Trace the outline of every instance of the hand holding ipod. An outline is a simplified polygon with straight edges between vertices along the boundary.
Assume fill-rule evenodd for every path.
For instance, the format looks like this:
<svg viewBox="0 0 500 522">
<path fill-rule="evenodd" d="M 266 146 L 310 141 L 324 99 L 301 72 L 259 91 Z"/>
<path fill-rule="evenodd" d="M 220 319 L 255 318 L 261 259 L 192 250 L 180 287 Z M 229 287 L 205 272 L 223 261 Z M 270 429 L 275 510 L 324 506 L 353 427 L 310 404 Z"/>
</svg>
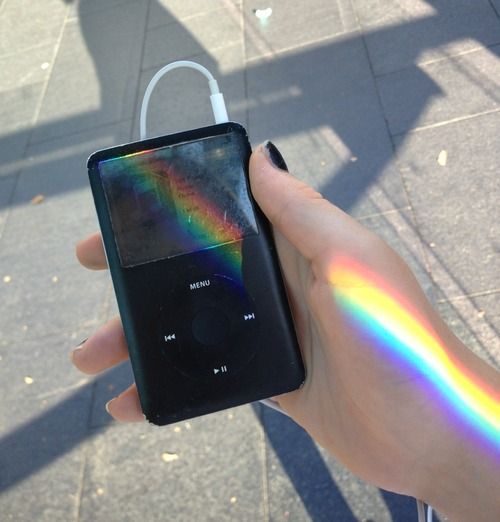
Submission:
<svg viewBox="0 0 500 522">
<path fill-rule="evenodd" d="M 453 424 L 445 422 L 445 414 L 435 401 L 429 400 L 427 388 L 421 386 L 421 381 L 405 374 L 403 368 L 384 356 L 376 337 L 364 335 L 348 318 L 340 307 L 330 283 L 332 264 L 337 259 L 352 259 L 354 267 L 363 266 L 399 293 L 413 309 L 432 324 L 454 358 L 500 393 L 500 375 L 464 347 L 452 334 L 426 300 L 417 282 L 402 259 L 380 239 L 323 198 L 314 190 L 274 165 L 270 158 L 281 158 L 273 146 L 257 147 L 250 160 L 250 179 L 253 195 L 273 225 L 277 247 L 291 302 L 298 336 L 308 373 L 304 385 L 298 390 L 277 397 L 281 406 L 323 446 L 360 477 L 383 488 L 424 499 L 445 514 L 458 520 L 491 520 L 500 515 L 496 487 L 498 474 L 497 461 L 471 438 L 466 440 L 459 437 Z M 128 357 L 120 321 L 115 319 L 100 329 L 73 354 L 74 363 L 83 371 L 96 374 Z M 109 404 L 109 411 L 118 420 L 143 420 L 136 389 L 132 386 Z M 100 235 L 96 234 L 78 245 L 78 258 L 88 268 L 106 268 Z"/>
</svg>

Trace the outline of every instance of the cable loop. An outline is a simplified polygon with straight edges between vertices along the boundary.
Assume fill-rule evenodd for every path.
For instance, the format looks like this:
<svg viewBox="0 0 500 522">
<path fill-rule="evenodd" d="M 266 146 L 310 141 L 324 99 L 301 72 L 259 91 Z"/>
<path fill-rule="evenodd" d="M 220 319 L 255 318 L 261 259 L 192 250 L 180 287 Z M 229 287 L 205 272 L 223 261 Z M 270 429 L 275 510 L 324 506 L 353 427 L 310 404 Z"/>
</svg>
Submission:
<svg viewBox="0 0 500 522">
<path fill-rule="evenodd" d="M 194 69 L 201 73 L 207 78 L 209 85 L 212 107 L 216 123 L 228 122 L 228 117 L 222 93 L 219 90 L 217 81 L 207 68 L 195 62 L 183 60 L 170 63 L 161 68 L 152 78 L 147 87 L 142 101 L 140 115 L 140 140 L 146 139 L 146 131 L 147 111 L 151 95 L 159 80 L 168 72 L 177 68 L 189 68 Z"/>
</svg>

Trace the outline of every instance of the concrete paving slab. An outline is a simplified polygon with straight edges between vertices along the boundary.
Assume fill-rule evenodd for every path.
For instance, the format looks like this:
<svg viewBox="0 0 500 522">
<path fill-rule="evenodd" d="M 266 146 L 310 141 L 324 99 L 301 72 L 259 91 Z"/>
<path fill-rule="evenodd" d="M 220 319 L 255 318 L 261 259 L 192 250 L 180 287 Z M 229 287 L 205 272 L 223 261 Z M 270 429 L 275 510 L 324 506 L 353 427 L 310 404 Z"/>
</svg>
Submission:
<svg viewBox="0 0 500 522">
<path fill-rule="evenodd" d="M 472 3 L 467 0 L 457 0 L 451 3 L 438 0 L 392 0 L 381 2 L 377 0 L 354 0 L 354 5 L 365 34 L 365 38 L 375 75 L 385 74 L 406 68 L 460 54 L 482 47 L 490 46 L 500 42 L 500 24 L 488 0 L 477 0 Z"/>
<path fill-rule="evenodd" d="M 329 469 L 316 445 L 302 428 L 286 417 L 265 407 L 261 407 L 261 419 L 268 442 L 266 446 L 267 470 L 267 479 L 269 486 L 269 510 L 270 520 L 341 520 L 347 522 L 356 520 L 349 506 L 333 480 Z"/>
<path fill-rule="evenodd" d="M 28 476 L 21 484 L 2 492 L 0 500 L 3 521 L 37 520 L 41 522 L 69 522 L 78 520 L 78 501 L 84 450 L 83 446 L 77 446 L 71 451 L 65 452 L 64 459 L 56 465 L 45 467 L 41 470 Z M 12 440 L 1 449 L 8 452 L 10 457 L 17 450 L 17 455 L 26 458 L 25 449 L 13 447 Z M 20 437 L 17 441 L 30 445 L 31 448 L 42 449 L 34 444 L 34 438 L 38 438 L 39 434 L 32 433 L 27 437 Z M 52 436 L 53 426 L 44 426 L 46 435 Z M 72 426 L 64 430 L 66 436 L 76 429 Z M 67 407 L 82 408 L 80 404 L 71 404 Z M 16 462 L 9 462 L 10 468 L 15 470 Z M 51 459 L 50 453 L 45 457 Z"/>
<path fill-rule="evenodd" d="M 15 188 L 16 182 L 16 176 L 8 176 L 10 177 L 0 178 L 0 241 L 2 236 L 5 224 L 8 216 L 9 210 L 9 203 L 12 197 Z M 2 253 L 1 242 L 0 243 L 0 254 Z"/>
<path fill-rule="evenodd" d="M 378 78 L 377 83 L 390 130 L 393 135 L 402 134 L 419 127 L 430 126 L 499 109 L 500 95 L 498 94 L 500 69 L 500 45 L 487 49 L 481 49 L 450 59 L 410 68 Z"/>
<path fill-rule="evenodd" d="M 25 130 L 17 133 L 8 134 L 4 136 L 0 136 L 0 179 L 15 176 L 22 168 L 24 164 L 23 158 L 30 133 L 31 132 Z"/>
<path fill-rule="evenodd" d="M 36 111 L 43 93 L 44 82 L 38 82 L 36 83 L 28 83 L 24 85 L 11 88 L 0 88 L 0 115 L 2 123 L 1 130 L 0 139 L 11 137 L 20 131 L 26 130 L 31 126 L 36 115 Z"/>
<path fill-rule="evenodd" d="M 24 51 L 32 52 L 32 48 L 49 43 L 55 44 L 58 40 L 66 17 L 67 7 L 64 1 L 58 0 L 49 0 L 42 2 L 33 2 L 29 0 L 4 0 L 0 14 L 0 24 L 2 28 L 0 35 L 0 56 Z"/>
<path fill-rule="evenodd" d="M 466 297 L 449 301 L 439 302 L 437 309 L 441 315 L 454 332 L 464 343 L 468 347 L 494 367 L 500 370 L 500 292 L 474 297 Z"/>
<path fill-rule="evenodd" d="M 98 11 L 105 10 L 111 7 L 115 7 L 124 4 L 133 2 L 136 0 L 63 0 L 71 6 L 68 13 L 68 19 L 84 15 Z"/>
<path fill-rule="evenodd" d="M 433 129 L 410 134 L 398 146 L 398 156 L 407 186 L 411 204 L 414 209 L 420 232 L 427 250 L 430 270 L 445 299 L 497 289 L 500 270 L 500 262 L 498 189 L 500 185 L 498 175 L 498 150 L 496 137 L 500 131 L 500 114 L 496 113 Z"/>
<path fill-rule="evenodd" d="M 242 42 L 241 17 L 238 8 L 235 6 L 231 8 L 227 7 L 214 11 L 203 12 L 194 16 L 184 19 L 181 24 L 173 15 L 169 16 L 166 10 L 163 19 L 171 16 L 171 20 L 166 25 L 158 26 L 148 30 L 146 34 L 143 63 L 143 69 L 161 66 L 176 60 L 188 59 L 207 52 L 213 53 L 222 48 Z"/>
<path fill-rule="evenodd" d="M 184 22 L 186 18 L 194 17 L 211 12 L 216 16 L 215 12 L 221 9 L 231 10 L 234 6 L 239 8 L 241 5 L 241 0 L 211 0 L 209 3 L 204 0 L 185 0 L 181 2 L 172 2 L 168 0 L 153 0 L 150 4 L 148 20 L 148 28 L 153 28 L 171 23 L 172 17 L 180 22 Z"/>
<path fill-rule="evenodd" d="M 20 174 L 20 180 L 13 203 L 15 205 L 24 205 L 29 203 L 34 195 L 41 194 L 45 196 L 47 201 L 52 197 L 60 197 L 53 202 L 61 206 L 59 210 L 66 210 L 65 216 L 82 218 L 84 214 L 94 217 L 93 205 L 89 205 L 90 189 L 86 166 L 89 155 L 97 150 L 114 146 L 130 140 L 132 121 L 128 120 L 119 123 L 105 126 L 37 144 L 30 145 L 27 149 L 26 154 L 27 161 Z M 75 196 L 75 201 L 65 202 L 63 195 Z M 73 192 L 83 190 L 81 201 Z M 74 208 L 70 213 L 69 207 Z"/>
<path fill-rule="evenodd" d="M 261 419 L 268 443 L 266 447 L 267 464 L 267 478 L 269 490 L 269 519 L 275 521 L 293 520 L 298 521 L 323 521 L 338 520 L 344 522 L 359 520 L 363 521 L 384 522 L 414 520 L 416 513 L 416 505 L 413 499 L 383 492 L 367 484 L 355 477 L 314 442 L 305 431 L 285 416 L 261 406 Z"/>
<path fill-rule="evenodd" d="M 244 0 L 243 5 L 243 13 L 245 29 L 246 51 L 247 61 L 267 56 L 273 56 L 279 52 L 326 40 L 339 35 L 348 33 L 358 28 L 357 20 L 350 1 L 346 0 L 338 0 L 334 2 L 325 2 L 321 0 L 313 0 L 306 3 L 299 0 L 290 0 L 283 2 L 272 0 L 265 2 L 265 6 Z M 264 11 L 269 8 L 273 9 L 271 15 L 264 18 L 256 16 L 256 8 Z"/>
<path fill-rule="evenodd" d="M 19 88 L 0 91 L 0 120 L 2 124 L 0 130 L 0 177 L 16 174 L 20 170 L 26 147 L 31 134 L 31 127 L 43 94 L 44 83 L 40 82 L 35 84 L 29 84 Z"/>
<path fill-rule="evenodd" d="M 149 136 L 160 135 L 214 124 L 214 120 L 209 97 L 208 83 L 204 76 L 197 72 L 187 69 L 179 69 L 172 72 L 163 77 L 156 87 L 151 97 L 149 107 L 147 119 L 147 131 Z M 230 119 L 246 125 L 245 85 L 245 74 L 243 68 L 243 47 L 241 43 L 235 43 L 210 54 L 204 53 L 190 58 L 208 68 L 216 78 L 220 88 L 224 95 Z M 139 121 L 140 109 L 143 95 L 150 80 L 160 67 L 142 72 L 138 94 L 137 112 L 133 130 L 134 140 L 139 138 Z"/>
<path fill-rule="evenodd" d="M 98 228 L 96 216 L 86 171 L 86 160 L 89 154 L 95 150 L 129 140 L 130 122 L 100 129 L 99 133 L 93 131 L 30 147 L 31 166 L 23 170 L 19 177 L 11 205 L 10 218 L 4 229 L 1 244 L 0 264 L 2 277 L 7 276 L 11 278 L 8 284 L 2 282 L 5 310 L 0 317 L 0 330 L 6 338 L 31 338 L 56 331 L 72 329 L 79 325 L 96 324 L 102 319 L 109 281 L 109 274 L 88 272 L 78 265 L 74 252 L 75 243 Z M 36 195 L 44 198 L 38 205 L 30 203 Z"/>
<path fill-rule="evenodd" d="M 428 266 L 428 262 L 424 254 L 425 250 L 422 244 L 417 227 L 415 223 L 410 209 L 404 209 L 396 211 L 388 212 L 382 215 L 367 217 L 360 220 L 363 225 L 370 229 L 387 242 L 407 263 L 430 301 L 435 304 L 437 298 L 435 284 L 430 275 Z"/>
<path fill-rule="evenodd" d="M 95 327 L 100 324 L 103 311 L 102 304 L 105 296 L 108 279 L 105 273 L 87 273 L 78 264 L 72 252 L 75 248 L 71 246 L 67 248 L 66 257 L 69 261 L 63 266 L 57 264 L 63 257 L 64 250 L 59 250 L 56 261 L 50 250 L 41 248 L 32 250 L 29 256 L 9 254 L 0 256 L 0 271 L 2 279 L 8 278 L 8 283 L 0 281 L 2 293 L 2 313 L 0 317 L 0 340 L 5 341 L 36 339 L 43 336 L 80 328 Z"/>
<path fill-rule="evenodd" d="M 40 115 L 31 142 L 34 143 L 65 136 L 107 124 L 114 123 L 131 118 L 134 111 L 135 93 L 139 76 L 140 60 L 147 7 L 145 2 L 133 2 L 87 14 L 67 23 L 58 54 L 41 108 Z"/>
<path fill-rule="evenodd" d="M 52 42 L 34 47 L 27 51 L 23 50 L 6 55 L 0 57 L 0 70 L 2 70 L 2 75 L 0 78 L 0 92 L 18 89 L 25 86 L 40 83 L 46 81 L 49 76 L 51 68 L 56 52 L 56 43 Z"/>
<path fill-rule="evenodd" d="M 3 520 L 18 520 L 65 521 L 76 520 L 85 449 L 83 443 L 87 437 L 87 414 L 92 397 L 91 390 L 86 381 L 69 363 L 67 354 L 75 342 L 74 334 L 66 334 L 7 344 L 0 343 L 0 368 L 1 382 L 9 382 L 9 394 L 4 394 L 0 410 L 0 466 L 2 470 L 0 477 L 0 508 Z"/>
<path fill-rule="evenodd" d="M 45 251 L 53 261 L 58 260 L 55 266 L 61 267 L 68 266 L 68 259 L 74 260 L 73 251 L 75 241 L 81 236 L 91 232 L 98 226 L 87 176 L 86 162 L 90 153 L 98 149 L 114 145 L 128 140 L 130 129 L 130 121 L 125 123 L 102 128 L 97 132 L 93 131 L 30 147 L 27 152 L 30 164 L 21 171 L 12 202 L 12 218 L 4 232 L 2 246 L 12 255 L 32 255 L 34 260 L 40 257 L 40 253 Z"/>
<path fill-rule="evenodd" d="M 392 153 L 392 147 L 386 135 L 385 128 L 382 123 L 372 141 L 361 141 L 356 144 L 356 154 L 348 148 L 336 131 L 327 125 L 286 138 L 279 138 L 275 143 L 284 156 L 292 173 L 315 187 L 327 199 L 357 218 L 375 215 L 398 208 L 404 208 L 407 203 L 400 175 L 393 163 L 389 159 Z M 359 134 L 364 134 L 368 129 L 362 129 Z M 376 171 L 378 164 L 381 172 Z"/>
<path fill-rule="evenodd" d="M 249 406 L 229 410 L 167 427 L 157 428 L 147 424 L 114 425 L 90 442 L 80 514 L 81 521 L 108 520 L 132 521 L 139 518 L 144 521 L 169 520 L 196 522 L 200 521 L 264 520 L 265 506 L 264 501 L 262 431 Z"/>
<path fill-rule="evenodd" d="M 407 203 L 399 174 L 392 164 L 392 149 L 362 41 L 356 37 L 347 39 L 339 38 L 324 44 L 282 54 L 271 61 L 252 62 L 247 71 L 247 86 L 249 113 L 249 132 L 254 144 L 270 138 L 279 147 L 294 174 L 312 184 L 336 204 L 356 216 L 375 214 L 386 210 L 406 207 Z"/>
<path fill-rule="evenodd" d="M 274 136 L 284 135 L 288 136 L 297 132 L 313 129 L 325 124 L 332 125 L 348 145 L 354 149 L 354 144 L 341 134 L 344 126 L 369 122 L 371 117 L 362 118 L 361 110 L 368 109 L 370 116 L 382 117 L 377 105 L 375 86 L 371 77 L 368 63 L 361 38 L 356 37 L 351 38 L 338 38 L 328 42 L 305 47 L 287 52 L 272 60 L 263 60 L 250 63 L 247 70 L 249 106 L 251 118 L 250 127 L 253 136 L 263 140 L 264 132 L 273 131 Z"/>
<path fill-rule="evenodd" d="M 22 340 L 0 341 L 0 373 L 2 382 L 9 382 L 10 393 L 4 397 L 0 406 L 0 438 L 29 424 L 32 418 L 42 416 L 56 408 L 66 399 L 88 401 L 90 396 L 88 389 L 89 378 L 77 371 L 69 361 L 69 352 L 86 336 L 88 329 L 75 329 L 53 335 L 48 334 L 32 339 Z M 83 415 L 86 424 L 89 415 Z"/>
</svg>

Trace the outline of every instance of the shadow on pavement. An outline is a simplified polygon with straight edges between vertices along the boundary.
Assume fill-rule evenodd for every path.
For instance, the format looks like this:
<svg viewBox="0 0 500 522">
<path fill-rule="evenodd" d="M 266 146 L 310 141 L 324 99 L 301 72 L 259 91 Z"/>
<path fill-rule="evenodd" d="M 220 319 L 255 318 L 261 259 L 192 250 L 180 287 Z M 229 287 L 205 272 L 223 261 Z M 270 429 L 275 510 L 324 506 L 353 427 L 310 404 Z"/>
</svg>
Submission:
<svg viewBox="0 0 500 522">
<path fill-rule="evenodd" d="M 40 415 L 35 417 L 0 439 L 0 494 L 41 469 L 73 449 L 84 440 L 94 437 L 114 421 L 104 410 L 104 404 L 116 394 L 108 389 L 108 384 L 113 383 L 113 389 L 121 391 L 130 384 L 131 374 L 128 364 L 123 364 L 83 386 L 63 400 Z"/>
<path fill-rule="evenodd" d="M 291 419 L 280 413 L 259 404 L 253 404 L 254 413 L 259 420 L 278 459 L 306 510 L 311 520 L 316 522 L 331 520 L 338 520 L 344 522 L 353 522 L 357 520 L 345 500 L 332 477 L 329 469 L 315 444 L 307 433 Z M 284 505 L 291 504 L 287 498 L 287 491 L 278 491 L 271 483 L 269 496 L 280 499 L 281 494 L 284 498 Z M 267 475 L 279 475 L 279 471 L 272 471 L 268 464 Z M 272 477 L 268 477 L 268 483 L 270 483 Z M 269 513 L 273 520 L 273 513 Z"/>
</svg>

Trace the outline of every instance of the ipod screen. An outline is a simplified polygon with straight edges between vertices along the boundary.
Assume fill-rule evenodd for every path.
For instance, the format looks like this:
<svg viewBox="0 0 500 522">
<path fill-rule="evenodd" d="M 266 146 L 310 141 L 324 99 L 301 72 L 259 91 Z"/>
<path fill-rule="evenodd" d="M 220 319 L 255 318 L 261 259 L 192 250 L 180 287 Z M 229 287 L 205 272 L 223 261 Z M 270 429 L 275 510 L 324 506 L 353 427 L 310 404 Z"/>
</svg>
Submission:
<svg viewBox="0 0 500 522">
<path fill-rule="evenodd" d="M 243 166 L 244 148 L 243 137 L 236 133 L 229 133 L 176 144 L 101 161 L 97 165 L 104 190 L 121 264 L 128 267 L 216 247 L 223 244 L 238 241 L 247 236 L 258 232 Z"/>
</svg>

